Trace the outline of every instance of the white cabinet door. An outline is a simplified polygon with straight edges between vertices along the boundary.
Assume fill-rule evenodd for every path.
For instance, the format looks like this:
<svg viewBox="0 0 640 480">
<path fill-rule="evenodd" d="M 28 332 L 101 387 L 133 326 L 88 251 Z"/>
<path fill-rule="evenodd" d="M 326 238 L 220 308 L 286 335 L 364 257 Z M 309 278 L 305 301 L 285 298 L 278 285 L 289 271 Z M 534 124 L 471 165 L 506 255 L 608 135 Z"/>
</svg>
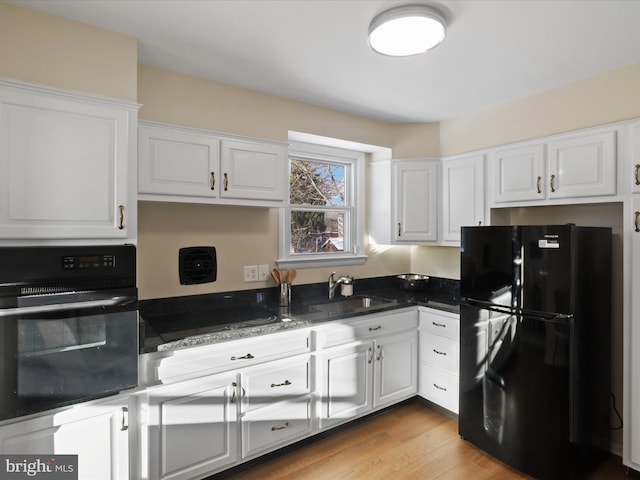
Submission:
<svg viewBox="0 0 640 480">
<path fill-rule="evenodd" d="M 546 194 L 544 144 L 536 144 L 534 145 L 520 146 L 498 150 L 492 156 L 494 187 L 493 202 L 513 202 L 544 199 Z"/>
<path fill-rule="evenodd" d="M 442 196 L 443 200 L 442 211 L 442 232 L 441 239 L 443 243 L 460 244 L 461 226 L 484 225 L 484 155 L 474 155 L 472 156 L 447 160 L 443 160 L 442 169 Z"/>
<path fill-rule="evenodd" d="M 625 377 L 624 420 L 624 463 L 635 469 L 640 469 L 640 411 L 637 407 L 640 403 L 640 268 L 640 197 L 634 197 L 631 201 L 631 213 L 632 217 L 627 219 L 630 227 L 631 266 L 630 270 L 631 284 L 627 291 L 631 299 L 631 312 L 630 319 L 626 322 L 624 334 L 625 338 Z"/>
<path fill-rule="evenodd" d="M 573 136 L 553 141 L 548 144 L 548 176 L 549 186 L 548 195 L 549 199 L 609 195 L 616 195 L 616 131 L 610 131 L 585 135 Z"/>
<path fill-rule="evenodd" d="M 321 379 L 319 391 L 320 425 L 321 429 L 343 423 L 370 411 L 373 405 L 372 396 L 373 343 L 369 341 L 362 341 L 323 350 L 319 357 L 320 367 L 319 378 Z"/>
<path fill-rule="evenodd" d="M 222 186 L 221 197 L 226 198 L 266 200 L 285 202 L 288 194 L 287 155 L 286 148 L 280 145 L 265 143 L 223 139 L 221 143 L 221 158 Z"/>
<path fill-rule="evenodd" d="M 125 239 L 130 235 L 135 238 L 135 229 L 129 230 L 137 208 L 135 198 L 129 198 L 129 158 L 131 145 L 135 145 L 135 139 L 130 137 L 136 122 L 136 109 L 127 104 L 32 87 L 0 83 L 0 239 Z"/>
<path fill-rule="evenodd" d="M 78 455 L 78 478 L 97 480 L 119 480 L 129 478 L 129 434 L 128 403 L 121 399 L 119 402 L 107 402 L 77 407 L 60 412 L 17 422 L 0 428 L 0 452 L 4 454 L 29 454 L 46 456 L 51 455 Z"/>
<path fill-rule="evenodd" d="M 188 479 L 204 477 L 232 464 L 239 459 L 238 445 L 238 401 L 240 394 L 237 384 L 237 374 L 230 372 L 210 376 L 147 390 L 144 395 L 143 408 L 146 412 L 146 419 L 143 424 L 142 435 L 143 451 L 147 456 L 142 474 L 143 478 L 162 479 Z"/>
<path fill-rule="evenodd" d="M 404 333 L 376 338 L 375 343 L 374 403 L 374 408 L 394 403 L 412 396 L 417 392 L 418 376 L 418 336 L 416 330 Z"/>
<path fill-rule="evenodd" d="M 172 195 L 216 198 L 220 189 L 221 181 L 218 171 L 219 159 L 219 144 L 217 139 L 209 135 L 175 127 L 170 128 L 152 125 L 140 125 L 139 132 L 138 192 L 142 194 Z"/>
<path fill-rule="evenodd" d="M 633 171 L 629 177 L 632 182 L 632 193 L 640 193 L 640 123 L 633 123 L 629 125 L 628 133 L 629 131 L 629 138 L 630 146 L 629 144 L 630 157 L 631 159 L 629 163 Z"/>
<path fill-rule="evenodd" d="M 416 161 L 398 161 L 393 163 L 392 178 L 394 224 L 396 229 L 394 238 L 395 242 L 404 243 L 434 242 L 438 241 L 437 229 L 439 161 L 435 160 L 420 160 Z"/>
</svg>

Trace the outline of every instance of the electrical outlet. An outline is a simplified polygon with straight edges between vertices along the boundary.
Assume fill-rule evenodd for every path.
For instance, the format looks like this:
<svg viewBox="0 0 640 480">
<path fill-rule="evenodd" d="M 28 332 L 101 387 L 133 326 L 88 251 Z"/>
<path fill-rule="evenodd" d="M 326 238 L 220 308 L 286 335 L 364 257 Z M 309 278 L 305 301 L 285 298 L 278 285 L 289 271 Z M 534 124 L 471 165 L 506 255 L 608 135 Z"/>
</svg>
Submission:
<svg viewBox="0 0 640 480">
<path fill-rule="evenodd" d="M 267 281 L 269 277 L 269 265 L 267 264 L 263 264 L 258 266 L 258 280 L 261 281 Z"/>
<path fill-rule="evenodd" d="M 252 265 L 248 266 L 244 266 L 244 281 L 247 282 L 257 282 L 258 280 L 258 269 L 257 265 Z"/>
</svg>

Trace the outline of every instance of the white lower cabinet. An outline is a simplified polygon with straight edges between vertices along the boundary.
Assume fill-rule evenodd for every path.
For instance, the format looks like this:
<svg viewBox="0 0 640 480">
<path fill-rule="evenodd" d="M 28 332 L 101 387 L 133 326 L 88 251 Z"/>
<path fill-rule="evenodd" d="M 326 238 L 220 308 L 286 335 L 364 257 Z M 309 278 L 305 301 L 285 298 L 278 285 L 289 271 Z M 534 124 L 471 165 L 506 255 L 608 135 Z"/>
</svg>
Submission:
<svg viewBox="0 0 640 480">
<path fill-rule="evenodd" d="M 453 412 L 458 414 L 458 400 L 459 388 L 458 384 L 459 372 L 459 315 L 452 313 L 421 307 L 419 311 L 420 331 L 420 366 L 419 395 L 424 398 Z"/>
<path fill-rule="evenodd" d="M 346 344 L 324 349 L 318 352 L 319 428 L 323 429 L 343 423 L 375 410 L 415 395 L 417 391 L 418 339 L 415 328 L 408 331 L 385 335 L 379 334 L 374 337 L 350 342 Z M 416 315 L 414 310 L 411 314 L 394 314 L 365 321 L 353 326 L 355 332 L 361 329 L 370 337 L 378 331 L 383 332 L 387 323 L 391 324 L 390 329 L 394 328 L 393 319 L 406 320 Z M 361 328 L 368 325 L 366 329 Z"/>
<path fill-rule="evenodd" d="M 158 480 L 203 478 L 225 467 L 233 465 L 240 458 L 237 446 L 238 436 L 238 418 L 239 392 L 237 386 L 238 376 L 236 372 L 213 375 L 160 387 L 150 388 L 144 393 L 142 401 L 142 422 L 141 435 L 143 456 L 141 478 Z"/>
<path fill-rule="evenodd" d="M 129 437 L 130 433 L 129 412 L 129 396 L 119 396 L 115 400 L 88 404 L 8 424 L 0 428 L 0 452 L 6 454 L 61 455 L 78 455 L 78 478 L 94 480 L 119 480 L 129 478 Z"/>
</svg>

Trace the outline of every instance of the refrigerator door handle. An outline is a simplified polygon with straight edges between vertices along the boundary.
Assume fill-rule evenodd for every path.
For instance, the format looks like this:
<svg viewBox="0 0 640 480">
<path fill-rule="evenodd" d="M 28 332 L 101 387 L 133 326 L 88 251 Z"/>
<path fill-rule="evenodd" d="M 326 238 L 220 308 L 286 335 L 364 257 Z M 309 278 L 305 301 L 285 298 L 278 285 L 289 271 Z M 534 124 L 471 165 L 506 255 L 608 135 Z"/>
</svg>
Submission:
<svg viewBox="0 0 640 480">
<path fill-rule="evenodd" d="M 546 312 L 531 311 L 515 308 L 475 299 L 465 298 L 460 301 L 460 304 L 483 309 L 503 314 L 520 316 L 525 317 L 532 318 L 544 321 L 553 321 L 568 322 L 575 317 L 571 314 L 545 313 Z"/>
</svg>

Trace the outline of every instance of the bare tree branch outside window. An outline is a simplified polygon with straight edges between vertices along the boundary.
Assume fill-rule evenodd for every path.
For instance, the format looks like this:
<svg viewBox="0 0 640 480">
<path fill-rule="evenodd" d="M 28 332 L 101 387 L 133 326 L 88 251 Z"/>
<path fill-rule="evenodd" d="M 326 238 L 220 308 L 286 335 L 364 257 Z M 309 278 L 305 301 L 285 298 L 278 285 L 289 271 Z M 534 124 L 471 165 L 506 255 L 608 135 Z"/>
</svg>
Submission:
<svg viewBox="0 0 640 480">
<path fill-rule="evenodd" d="M 291 253 L 317 253 L 343 251 L 346 195 L 345 180 L 346 169 L 344 165 L 295 159 L 291 159 L 290 197 L 291 213 Z"/>
</svg>

